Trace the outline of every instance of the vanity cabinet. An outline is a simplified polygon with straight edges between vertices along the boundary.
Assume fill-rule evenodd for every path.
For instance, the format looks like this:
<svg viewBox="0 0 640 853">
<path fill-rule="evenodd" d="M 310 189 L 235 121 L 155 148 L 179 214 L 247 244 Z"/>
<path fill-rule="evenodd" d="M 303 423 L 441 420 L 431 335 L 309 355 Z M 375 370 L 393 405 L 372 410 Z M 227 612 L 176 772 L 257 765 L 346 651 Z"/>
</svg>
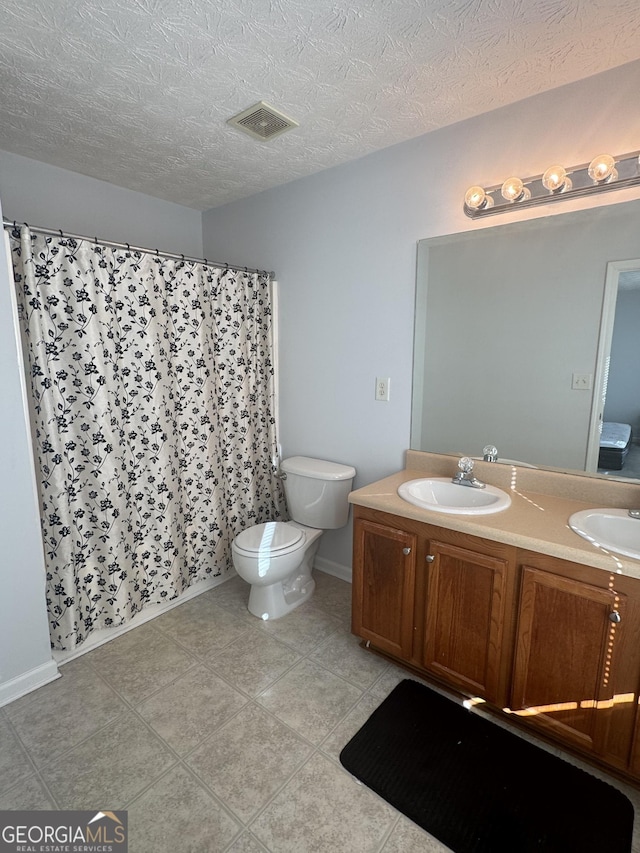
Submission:
<svg viewBox="0 0 640 853">
<path fill-rule="evenodd" d="M 478 539 L 473 541 L 462 534 L 356 506 L 354 522 L 353 606 L 352 631 L 378 650 L 390 654 L 470 694 L 499 704 L 505 702 L 510 652 L 505 656 L 504 634 L 512 624 L 512 586 L 508 569 L 515 557 L 515 550 L 501 544 Z"/>
<path fill-rule="evenodd" d="M 640 673 L 640 580 L 525 550 L 357 505 L 354 512 L 353 631 L 376 649 L 411 667 L 417 674 L 433 678 L 469 696 L 484 699 L 492 709 L 562 745 L 632 777 L 640 778 L 640 725 L 636 722 Z"/>
<path fill-rule="evenodd" d="M 638 630 L 640 619 L 638 580 L 534 553 L 520 552 L 520 590 L 510 710 L 533 726 L 566 744 L 598 757 L 610 765 L 623 770 L 628 765 L 640 683 Z"/>
<path fill-rule="evenodd" d="M 354 632 L 380 650 L 404 660 L 412 659 L 413 631 L 413 594 L 415 578 L 417 538 L 415 534 L 384 524 L 362 519 L 357 524 L 354 533 L 354 560 L 363 569 L 353 587 Z"/>
<path fill-rule="evenodd" d="M 476 696 L 495 702 L 500 701 L 500 663 L 503 646 L 502 640 L 505 618 L 505 591 L 508 560 L 498 558 L 468 547 L 461 547 L 431 538 L 428 543 L 426 587 L 416 604 L 424 607 L 424 625 L 421 638 L 421 662 L 426 670 Z"/>
</svg>

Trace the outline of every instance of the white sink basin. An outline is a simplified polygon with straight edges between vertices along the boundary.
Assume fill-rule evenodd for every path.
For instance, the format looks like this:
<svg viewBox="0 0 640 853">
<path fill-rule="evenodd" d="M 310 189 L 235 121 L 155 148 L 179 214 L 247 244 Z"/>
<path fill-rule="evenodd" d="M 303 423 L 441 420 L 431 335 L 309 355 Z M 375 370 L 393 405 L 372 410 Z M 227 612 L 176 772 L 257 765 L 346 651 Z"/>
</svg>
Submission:
<svg viewBox="0 0 640 853">
<path fill-rule="evenodd" d="M 484 488 L 475 488 L 452 483 L 451 478 L 425 478 L 404 482 L 398 489 L 398 495 L 406 501 L 416 506 L 433 511 L 452 514 L 473 515 L 491 514 L 508 508 L 511 503 L 510 495 L 498 488 L 487 484 Z"/>
<path fill-rule="evenodd" d="M 595 545 L 625 556 L 640 559 L 640 519 L 629 517 L 627 509 L 617 509 L 598 508 L 581 511 L 573 514 L 569 519 L 569 525 L 572 530 Z"/>
</svg>

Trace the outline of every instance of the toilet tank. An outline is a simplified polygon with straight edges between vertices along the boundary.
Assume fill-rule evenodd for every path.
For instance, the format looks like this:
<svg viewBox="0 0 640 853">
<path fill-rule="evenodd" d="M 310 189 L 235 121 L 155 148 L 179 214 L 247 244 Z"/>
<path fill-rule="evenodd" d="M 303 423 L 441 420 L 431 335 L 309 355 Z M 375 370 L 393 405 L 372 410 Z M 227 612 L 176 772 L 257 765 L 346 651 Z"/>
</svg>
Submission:
<svg viewBox="0 0 640 853">
<path fill-rule="evenodd" d="M 283 475 L 283 481 L 289 514 L 293 520 L 310 527 L 322 529 L 332 529 L 347 525 L 349 509 L 348 498 L 356 472 L 353 467 L 308 457 L 296 456 L 282 461 L 280 468 Z"/>
</svg>

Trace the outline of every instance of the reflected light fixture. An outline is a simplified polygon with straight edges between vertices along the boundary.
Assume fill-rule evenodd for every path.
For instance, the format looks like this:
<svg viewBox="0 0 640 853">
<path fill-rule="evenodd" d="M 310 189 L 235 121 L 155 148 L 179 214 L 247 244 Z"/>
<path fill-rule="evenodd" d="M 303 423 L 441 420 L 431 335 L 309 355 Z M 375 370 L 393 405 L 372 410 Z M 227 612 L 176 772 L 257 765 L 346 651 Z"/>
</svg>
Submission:
<svg viewBox="0 0 640 853">
<path fill-rule="evenodd" d="M 464 196 L 464 211 L 470 218 L 546 203 L 553 201 L 586 195 L 602 191 L 640 185 L 640 152 L 635 152 L 615 157 L 608 154 L 600 154 L 588 164 L 566 168 L 560 164 L 551 165 L 542 175 L 522 179 L 516 176 L 510 177 L 501 184 L 486 188 L 476 184 L 469 188 Z"/>
</svg>

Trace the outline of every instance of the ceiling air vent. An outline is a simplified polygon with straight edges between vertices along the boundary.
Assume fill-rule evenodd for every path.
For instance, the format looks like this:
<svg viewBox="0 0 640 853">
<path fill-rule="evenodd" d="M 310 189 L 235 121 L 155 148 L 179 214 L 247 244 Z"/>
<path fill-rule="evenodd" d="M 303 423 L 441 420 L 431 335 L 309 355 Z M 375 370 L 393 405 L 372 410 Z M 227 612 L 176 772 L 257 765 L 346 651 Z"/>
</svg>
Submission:
<svg viewBox="0 0 640 853">
<path fill-rule="evenodd" d="M 228 120 L 229 124 L 242 130 L 255 138 L 262 140 L 268 140 L 289 130 L 299 126 L 299 124 L 264 102 L 262 101 Z"/>
</svg>

